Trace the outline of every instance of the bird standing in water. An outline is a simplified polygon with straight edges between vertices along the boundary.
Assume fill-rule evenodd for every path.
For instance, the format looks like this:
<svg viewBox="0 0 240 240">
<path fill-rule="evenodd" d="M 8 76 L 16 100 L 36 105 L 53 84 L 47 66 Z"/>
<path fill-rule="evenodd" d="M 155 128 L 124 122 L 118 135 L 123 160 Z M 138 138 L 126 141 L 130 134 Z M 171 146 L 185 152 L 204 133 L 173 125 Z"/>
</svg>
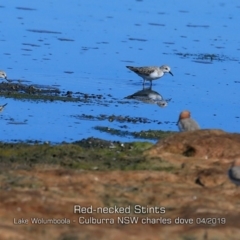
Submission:
<svg viewBox="0 0 240 240">
<path fill-rule="evenodd" d="M 141 67 L 125 66 L 129 69 L 134 72 L 138 75 L 143 78 L 143 85 L 144 87 L 145 83 L 146 80 L 151 82 L 150 86 L 152 86 L 152 81 L 160 78 L 166 73 L 170 73 L 173 77 L 173 75 L 169 66 L 165 65 L 164 65 L 160 67 L 154 66 L 145 67 Z"/>
<path fill-rule="evenodd" d="M 7 104 L 7 103 L 1 106 L 0 107 L 0 112 L 2 112 Z"/>
<path fill-rule="evenodd" d="M 0 70 L 0 78 L 3 78 L 7 80 L 7 76 L 6 72 Z"/>
</svg>

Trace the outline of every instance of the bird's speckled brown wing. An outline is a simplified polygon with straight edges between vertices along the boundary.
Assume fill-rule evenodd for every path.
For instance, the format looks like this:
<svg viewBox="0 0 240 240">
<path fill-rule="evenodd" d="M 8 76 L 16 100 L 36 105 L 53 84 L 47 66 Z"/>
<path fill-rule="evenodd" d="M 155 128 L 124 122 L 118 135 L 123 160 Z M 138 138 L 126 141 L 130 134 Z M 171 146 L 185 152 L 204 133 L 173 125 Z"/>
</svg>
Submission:
<svg viewBox="0 0 240 240">
<path fill-rule="evenodd" d="M 157 67 L 138 67 L 126 66 L 127 68 L 136 73 L 141 75 L 141 74 L 145 75 L 149 75 L 155 71 Z"/>
</svg>

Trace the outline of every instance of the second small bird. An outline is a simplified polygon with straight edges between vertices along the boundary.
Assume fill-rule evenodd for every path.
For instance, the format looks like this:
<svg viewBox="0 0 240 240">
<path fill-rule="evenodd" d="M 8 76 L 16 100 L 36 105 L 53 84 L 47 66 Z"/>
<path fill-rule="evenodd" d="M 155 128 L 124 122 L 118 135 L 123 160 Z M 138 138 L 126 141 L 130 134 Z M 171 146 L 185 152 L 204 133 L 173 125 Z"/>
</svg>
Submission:
<svg viewBox="0 0 240 240">
<path fill-rule="evenodd" d="M 181 112 L 177 123 L 179 130 L 180 131 L 182 132 L 187 131 L 191 131 L 200 129 L 199 125 L 198 124 L 195 120 L 191 118 L 191 114 L 190 111 L 186 110 Z"/>
<path fill-rule="evenodd" d="M 2 78 L 7 79 L 7 75 L 6 72 L 2 71 L 1 69 L 0 71 L 0 78 Z"/>
<path fill-rule="evenodd" d="M 1 106 L 0 107 L 0 112 L 2 112 L 7 104 L 7 103 Z"/>
</svg>

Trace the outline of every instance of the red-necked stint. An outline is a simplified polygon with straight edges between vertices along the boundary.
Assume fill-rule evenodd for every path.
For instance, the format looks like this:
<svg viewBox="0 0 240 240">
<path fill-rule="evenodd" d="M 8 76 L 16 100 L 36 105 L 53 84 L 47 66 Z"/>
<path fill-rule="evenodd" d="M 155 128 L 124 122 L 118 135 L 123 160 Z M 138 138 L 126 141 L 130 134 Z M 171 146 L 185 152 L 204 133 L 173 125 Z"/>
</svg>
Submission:
<svg viewBox="0 0 240 240">
<path fill-rule="evenodd" d="M 197 122 L 191 118 L 191 116 L 190 111 L 186 110 L 181 112 L 177 123 L 179 130 L 180 131 L 182 132 L 187 131 L 191 131 L 195 130 L 200 129 L 200 128 Z"/>
<path fill-rule="evenodd" d="M 2 78 L 7 79 L 7 75 L 6 72 L 0 70 L 0 78 Z"/>
<path fill-rule="evenodd" d="M 240 159 L 236 160 L 235 160 L 232 165 L 230 169 L 228 170 L 228 174 L 229 178 L 232 182 L 238 186 L 240 185 Z"/>
<path fill-rule="evenodd" d="M 0 107 L 0 112 L 2 112 L 7 104 L 7 103 L 1 106 Z"/>
<path fill-rule="evenodd" d="M 141 67 L 125 66 L 129 69 L 134 72 L 138 75 L 143 78 L 143 85 L 144 85 L 146 80 L 151 82 L 151 85 L 149 86 L 152 86 L 152 81 L 160 78 L 166 73 L 170 73 L 173 77 L 173 75 L 169 66 L 165 65 L 164 65 L 160 67 L 157 66 Z"/>
</svg>

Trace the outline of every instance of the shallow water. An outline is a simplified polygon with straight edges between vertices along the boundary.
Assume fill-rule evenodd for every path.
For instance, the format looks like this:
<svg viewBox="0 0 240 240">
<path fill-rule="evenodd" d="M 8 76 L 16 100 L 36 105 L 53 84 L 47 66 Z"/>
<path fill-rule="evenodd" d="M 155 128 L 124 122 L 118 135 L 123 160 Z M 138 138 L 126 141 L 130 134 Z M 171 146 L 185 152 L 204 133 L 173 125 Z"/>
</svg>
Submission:
<svg viewBox="0 0 240 240">
<path fill-rule="evenodd" d="M 0 43 L 1 69 L 6 71 L 9 79 L 19 79 L 29 81 L 33 84 L 55 86 L 62 90 L 102 95 L 105 99 L 86 104 L 59 102 L 32 102 L 0 98 L 0 104 L 9 103 L 0 115 L 1 141 L 24 140 L 37 140 L 58 142 L 65 141 L 72 141 L 92 136 L 114 140 L 132 141 L 131 136 L 121 137 L 115 136 L 95 130 L 94 126 L 101 126 L 132 131 L 138 131 L 151 129 L 177 131 L 176 123 L 180 110 L 189 109 L 202 128 L 218 128 L 232 132 L 240 132 L 239 115 L 239 101 L 238 90 L 240 82 L 239 75 L 239 40 L 238 33 L 240 18 L 240 4 L 235 1 L 204 1 L 196 3 L 189 0 L 183 3 L 172 0 L 160 5 L 158 0 L 148 1 L 136 1 L 130 0 L 116 1 L 110 4 L 95 0 L 85 1 L 72 0 L 67 2 L 51 1 L 44 0 L 40 2 L 12 0 L 0 5 Z M 140 66 L 169 64 L 174 76 L 168 74 L 159 80 L 153 82 L 153 90 L 170 100 L 167 107 L 161 108 L 156 105 L 133 101 L 124 102 L 124 98 L 142 89 L 142 79 L 124 66 L 128 65 Z M 106 120 L 88 120 L 75 117 L 83 114 L 97 116 L 101 114 L 148 118 L 159 122 L 144 123 L 113 122 Z"/>
</svg>

